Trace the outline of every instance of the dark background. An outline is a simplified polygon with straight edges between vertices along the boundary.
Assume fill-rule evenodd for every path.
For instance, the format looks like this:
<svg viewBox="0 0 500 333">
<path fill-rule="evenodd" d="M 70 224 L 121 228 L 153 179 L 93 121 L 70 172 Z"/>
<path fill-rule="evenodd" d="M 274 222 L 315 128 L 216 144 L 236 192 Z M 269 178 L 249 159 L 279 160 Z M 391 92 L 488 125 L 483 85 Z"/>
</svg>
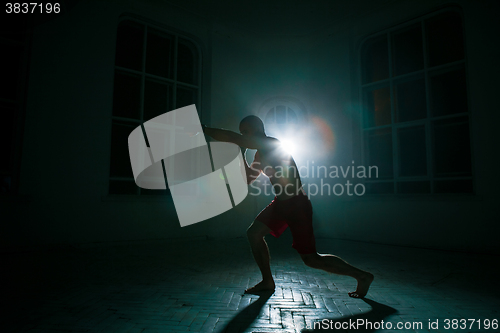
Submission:
<svg viewBox="0 0 500 333">
<path fill-rule="evenodd" d="M 141 111 L 159 114 L 187 104 L 196 103 L 202 122 L 237 131 L 240 118 L 253 113 L 265 119 L 270 134 L 297 142 L 297 164 L 322 166 L 379 165 L 379 181 L 352 179 L 354 183 L 365 182 L 367 192 L 361 196 L 318 195 L 313 197 L 316 236 L 434 249 L 499 254 L 498 191 L 498 126 L 499 30 L 498 1 L 295 1 L 107 1 L 62 1 L 60 14 L 6 14 L 2 7 L 1 50 L 1 160 L 2 190 L 0 198 L 0 245 L 3 252 L 81 244 L 184 238 L 187 242 L 202 238 L 238 238 L 272 196 L 249 196 L 234 209 L 209 220 L 181 229 L 169 190 L 155 193 L 135 187 L 127 160 L 126 134 L 149 117 Z M 142 67 L 144 44 L 152 67 L 145 66 L 149 75 L 157 69 L 156 89 L 120 78 L 134 69 L 134 60 Z M 319 178 L 303 178 L 306 184 L 321 184 Z M 153 95 L 169 99 L 143 101 Z M 151 45 L 155 35 L 160 41 L 156 49 Z M 326 179 L 332 185 L 345 179 Z M 170 38 L 169 47 L 159 45 Z M 124 116 L 127 110 L 139 116 Z M 146 34 L 149 45 L 140 39 Z M 287 112 L 289 118 L 278 118 Z"/>
</svg>

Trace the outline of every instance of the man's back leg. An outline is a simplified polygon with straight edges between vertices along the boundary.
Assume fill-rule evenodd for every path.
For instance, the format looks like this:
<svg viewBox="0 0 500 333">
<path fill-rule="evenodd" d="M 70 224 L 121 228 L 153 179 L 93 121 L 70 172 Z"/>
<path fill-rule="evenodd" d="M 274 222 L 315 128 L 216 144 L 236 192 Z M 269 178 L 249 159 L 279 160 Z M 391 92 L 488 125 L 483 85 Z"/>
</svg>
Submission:
<svg viewBox="0 0 500 333">
<path fill-rule="evenodd" d="M 301 258 L 307 266 L 314 268 L 321 269 L 328 272 L 337 274 L 350 276 L 356 279 L 358 283 L 356 291 L 348 293 L 350 297 L 361 298 L 365 296 L 374 278 L 373 274 L 362 270 L 353 266 L 336 256 L 328 254 L 323 255 L 316 253 L 310 254 L 301 254 Z"/>
</svg>

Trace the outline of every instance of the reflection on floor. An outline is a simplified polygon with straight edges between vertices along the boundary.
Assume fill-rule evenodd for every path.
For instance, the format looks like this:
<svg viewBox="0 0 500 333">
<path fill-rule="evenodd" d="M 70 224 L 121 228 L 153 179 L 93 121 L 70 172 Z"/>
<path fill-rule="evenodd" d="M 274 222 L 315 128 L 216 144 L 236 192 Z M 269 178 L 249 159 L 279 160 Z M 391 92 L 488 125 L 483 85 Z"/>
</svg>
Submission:
<svg viewBox="0 0 500 333">
<path fill-rule="evenodd" d="M 244 289 L 258 282 L 260 275 L 252 259 L 246 239 L 147 242 L 130 245 L 82 246 L 48 251 L 2 254 L 4 273 L 9 279 L 3 286 L 3 309 L 0 324 L 2 332 L 251 332 L 323 332 L 332 327 L 336 331 L 375 332 L 494 332 L 495 320 L 500 320 L 500 293 L 497 280 L 499 273 L 498 257 L 378 245 L 330 239 L 318 239 L 318 251 L 338 255 L 354 265 L 374 273 L 376 278 L 365 300 L 348 298 L 347 292 L 355 289 L 355 279 L 334 275 L 306 267 L 291 247 L 291 237 L 287 234 L 278 239 L 267 236 L 272 256 L 272 269 L 278 286 L 274 294 L 243 295 Z"/>
</svg>

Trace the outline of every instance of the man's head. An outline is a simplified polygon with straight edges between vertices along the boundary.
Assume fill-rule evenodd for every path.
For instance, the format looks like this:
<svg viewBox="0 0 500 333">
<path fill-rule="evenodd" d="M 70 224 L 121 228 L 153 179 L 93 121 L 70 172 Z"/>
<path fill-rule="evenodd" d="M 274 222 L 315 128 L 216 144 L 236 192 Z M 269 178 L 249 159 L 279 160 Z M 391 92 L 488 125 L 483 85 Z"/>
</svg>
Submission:
<svg viewBox="0 0 500 333">
<path fill-rule="evenodd" d="M 265 135 L 265 132 L 264 125 L 262 121 L 259 117 L 252 115 L 246 117 L 240 122 L 239 129 L 241 134 L 244 135 L 254 136 L 255 135 Z"/>
</svg>

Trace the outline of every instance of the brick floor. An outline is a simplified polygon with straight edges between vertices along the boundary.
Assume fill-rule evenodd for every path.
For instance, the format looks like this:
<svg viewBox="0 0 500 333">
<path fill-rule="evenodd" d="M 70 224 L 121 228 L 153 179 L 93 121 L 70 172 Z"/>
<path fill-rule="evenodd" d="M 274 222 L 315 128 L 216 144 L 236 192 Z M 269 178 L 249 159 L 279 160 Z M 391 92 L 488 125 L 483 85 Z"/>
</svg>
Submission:
<svg viewBox="0 0 500 333">
<path fill-rule="evenodd" d="M 323 332 L 327 326 L 341 328 L 334 331 L 379 332 L 493 332 L 500 329 L 485 329 L 483 320 L 500 320 L 500 289 L 496 283 L 499 273 L 499 257 L 398 247 L 328 239 L 318 239 L 318 250 L 323 253 L 333 253 L 353 264 L 374 273 L 376 278 L 365 300 L 348 298 L 347 291 L 355 290 L 355 282 L 352 278 L 334 275 L 306 267 L 291 246 L 290 234 L 286 233 L 279 240 L 268 236 L 277 288 L 273 295 L 244 295 L 243 290 L 259 281 L 259 273 L 250 253 L 246 239 L 147 242 L 141 244 L 68 247 L 59 250 L 1 254 L 3 270 L 2 301 L 0 332 L 294 332 Z M 467 328 L 444 329 L 446 320 L 470 319 Z M 408 325 L 422 323 L 422 327 L 396 329 L 397 322 Z M 439 329 L 429 329 L 429 322 L 437 322 Z M 383 320 L 385 329 L 377 329 Z M 359 323 L 357 330 L 353 329 L 352 323 Z"/>
</svg>

